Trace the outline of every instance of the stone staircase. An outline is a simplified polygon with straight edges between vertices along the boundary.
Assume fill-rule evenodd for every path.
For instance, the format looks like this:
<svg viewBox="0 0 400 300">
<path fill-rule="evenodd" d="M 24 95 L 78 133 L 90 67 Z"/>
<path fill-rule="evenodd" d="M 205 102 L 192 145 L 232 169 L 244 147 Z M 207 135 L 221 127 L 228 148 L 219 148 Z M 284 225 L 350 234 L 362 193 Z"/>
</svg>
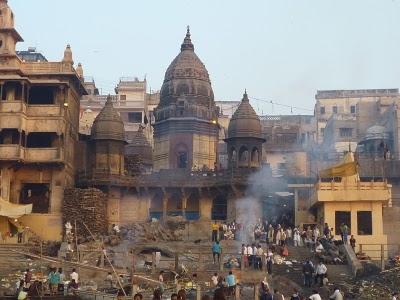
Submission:
<svg viewBox="0 0 400 300">
<path fill-rule="evenodd" d="M 273 264 L 273 275 L 279 275 L 291 280 L 298 284 L 300 286 L 304 286 L 302 268 L 303 264 L 307 259 L 311 259 L 316 266 L 317 262 L 315 258 L 313 253 L 308 249 L 304 247 L 297 247 L 289 246 L 289 257 L 286 259 L 292 262 L 292 265 L 283 264 L 277 265 L 279 264 Z M 328 278 L 331 283 L 338 284 L 342 284 L 352 278 L 351 270 L 348 265 L 326 265 L 328 269 Z"/>
<path fill-rule="evenodd" d="M 31 268 L 32 261 L 28 259 L 25 255 L 13 252 L 13 250 L 18 251 L 26 251 L 26 246 L 22 244 L 0 244 L 0 278 L 4 277 L 12 272 L 16 272 L 18 270 L 23 271 L 27 268 Z"/>
</svg>

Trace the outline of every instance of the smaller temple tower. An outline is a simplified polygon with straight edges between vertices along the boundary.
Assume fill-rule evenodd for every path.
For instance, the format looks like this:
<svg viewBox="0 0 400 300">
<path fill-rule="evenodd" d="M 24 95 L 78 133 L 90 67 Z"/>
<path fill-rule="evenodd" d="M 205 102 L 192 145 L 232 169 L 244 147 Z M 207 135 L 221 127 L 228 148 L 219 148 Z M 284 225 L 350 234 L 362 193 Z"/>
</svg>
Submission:
<svg viewBox="0 0 400 300">
<path fill-rule="evenodd" d="M 91 168 L 93 173 L 103 173 L 109 175 L 124 175 L 124 149 L 126 142 L 124 132 L 124 125 L 122 120 L 118 113 L 114 108 L 111 100 L 111 96 L 109 95 L 105 104 L 105 105 L 95 119 L 91 131 L 91 138 L 93 158 L 91 162 L 92 163 Z"/>
<path fill-rule="evenodd" d="M 225 140 L 226 144 L 227 142 L 229 167 L 232 168 L 240 167 L 245 168 L 258 168 L 261 166 L 262 148 L 262 144 L 266 141 L 262 137 L 261 123 L 259 118 L 251 105 L 250 104 L 246 90 L 241 102 L 230 120 L 228 128 L 228 136 Z"/>
<path fill-rule="evenodd" d="M 8 5 L 6 0 L 0 0 L 0 56 L 4 57 L 5 56 L 12 57 L 12 56 L 16 57 L 16 53 L 15 51 L 16 47 L 16 43 L 23 41 L 22 37 L 19 34 L 15 29 L 14 24 L 14 15 L 11 9 Z"/>
</svg>

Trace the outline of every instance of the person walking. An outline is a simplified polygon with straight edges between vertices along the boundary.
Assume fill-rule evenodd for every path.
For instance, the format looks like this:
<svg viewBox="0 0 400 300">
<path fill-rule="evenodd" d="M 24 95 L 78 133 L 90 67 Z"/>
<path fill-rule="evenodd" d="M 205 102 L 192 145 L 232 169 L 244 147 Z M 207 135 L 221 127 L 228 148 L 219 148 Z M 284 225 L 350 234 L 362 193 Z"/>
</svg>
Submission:
<svg viewBox="0 0 400 300">
<path fill-rule="evenodd" d="M 60 278 L 59 274 L 56 270 L 58 269 L 54 268 L 53 268 L 50 273 L 49 272 L 48 278 L 50 293 L 53 295 L 57 294 L 57 292 L 58 286 L 60 282 Z"/>
<path fill-rule="evenodd" d="M 345 223 L 343 226 L 343 243 L 346 244 L 348 243 L 348 236 L 349 230 L 347 225 Z"/>
<path fill-rule="evenodd" d="M 211 227 L 212 231 L 212 242 L 214 242 L 218 241 L 218 232 L 219 226 L 215 220 Z"/>
<path fill-rule="evenodd" d="M 220 257 L 222 250 L 222 248 L 219 242 L 220 241 L 215 241 L 217 242 L 214 242 L 212 246 L 213 260 L 214 264 L 216 263 L 216 259 L 215 259 L 217 255 L 218 263 L 220 262 Z"/>
</svg>

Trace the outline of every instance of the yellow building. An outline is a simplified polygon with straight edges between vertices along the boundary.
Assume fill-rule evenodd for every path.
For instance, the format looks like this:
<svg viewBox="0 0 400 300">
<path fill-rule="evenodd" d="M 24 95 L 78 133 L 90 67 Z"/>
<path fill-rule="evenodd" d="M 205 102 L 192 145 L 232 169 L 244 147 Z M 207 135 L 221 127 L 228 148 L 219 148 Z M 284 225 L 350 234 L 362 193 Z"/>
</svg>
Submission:
<svg viewBox="0 0 400 300">
<path fill-rule="evenodd" d="M 66 47 L 62 61 L 54 62 L 21 59 L 16 52 L 16 43 L 23 40 L 14 27 L 14 16 L 6 0 L 0 0 L 0 189 L 0 197 L 3 201 L 17 205 L 32 205 L 32 213 L 24 216 L 18 220 L 46 239 L 60 239 L 62 231 L 61 211 L 64 189 L 75 185 L 76 151 L 78 139 L 79 109 L 79 100 L 85 92 L 82 81 L 83 74 L 82 67 L 78 65 L 77 70 L 73 66 L 71 46 Z M 0 210 L 0 229 L 2 233 L 15 230 L 9 221 L 14 221 L 16 214 L 4 211 L 5 204 Z"/>
<path fill-rule="evenodd" d="M 391 205 L 391 185 L 385 181 L 381 182 L 369 181 L 371 182 L 364 182 L 360 181 L 353 155 L 350 151 L 345 157 L 344 162 L 321 172 L 321 177 L 325 179 L 320 180 L 315 186 L 315 192 L 313 201 L 313 207 L 317 209 L 317 222 L 321 227 L 326 223 L 334 229 L 336 238 L 340 240 L 340 228 L 341 224 L 346 224 L 349 228 L 349 240 L 351 235 L 354 235 L 357 245 L 364 244 L 387 244 L 387 236 L 383 231 L 383 207 Z M 340 180 L 332 180 L 326 182 L 326 178 L 340 178 Z M 366 253 L 375 257 L 377 253 Z M 374 247 L 368 247 L 371 251 Z M 379 245 L 376 250 L 380 249 Z"/>
</svg>

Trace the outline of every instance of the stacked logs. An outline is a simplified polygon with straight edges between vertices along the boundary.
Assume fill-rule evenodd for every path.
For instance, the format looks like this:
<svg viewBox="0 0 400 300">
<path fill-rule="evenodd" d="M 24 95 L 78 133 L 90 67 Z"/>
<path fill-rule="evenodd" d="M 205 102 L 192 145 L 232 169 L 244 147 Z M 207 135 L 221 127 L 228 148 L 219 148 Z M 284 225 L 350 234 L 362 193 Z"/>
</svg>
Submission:
<svg viewBox="0 0 400 300">
<path fill-rule="evenodd" d="M 107 204 L 106 195 L 101 190 L 94 188 L 81 189 L 77 188 L 68 188 L 64 190 L 64 198 L 62 211 L 63 215 L 63 225 L 68 221 L 74 226 L 76 220 L 77 226 L 78 236 L 88 236 L 90 235 L 88 231 L 82 223 L 83 221 L 93 234 L 107 234 Z"/>
</svg>

